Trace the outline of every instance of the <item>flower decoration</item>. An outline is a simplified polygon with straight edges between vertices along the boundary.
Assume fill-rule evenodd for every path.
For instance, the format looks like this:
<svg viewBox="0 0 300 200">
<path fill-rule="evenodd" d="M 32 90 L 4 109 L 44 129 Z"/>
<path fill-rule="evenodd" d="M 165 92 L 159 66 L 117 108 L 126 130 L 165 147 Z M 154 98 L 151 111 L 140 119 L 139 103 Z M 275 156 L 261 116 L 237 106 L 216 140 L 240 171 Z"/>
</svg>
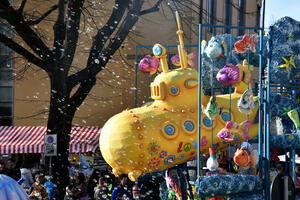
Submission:
<svg viewBox="0 0 300 200">
<path fill-rule="evenodd" d="M 160 159 L 155 157 L 151 159 L 148 164 L 149 167 L 157 167 L 160 163 Z"/>
<path fill-rule="evenodd" d="M 167 156 L 167 152 L 165 151 L 161 151 L 160 154 L 160 158 L 163 158 Z"/>
<path fill-rule="evenodd" d="M 182 160 L 183 159 L 185 155 L 183 154 L 181 154 L 178 156 L 178 160 Z"/>
<path fill-rule="evenodd" d="M 214 182 L 214 186 L 217 187 L 218 187 L 218 182 Z"/>
<path fill-rule="evenodd" d="M 166 165 L 171 165 L 175 159 L 175 156 L 174 155 L 170 155 L 164 160 Z"/>
<path fill-rule="evenodd" d="M 235 135 L 233 139 L 234 143 L 238 143 L 240 140 L 240 138 L 237 134 L 236 137 Z"/>
<path fill-rule="evenodd" d="M 288 135 L 289 140 L 294 140 L 294 136 L 291 134 Z"/>
<path fill-rule="evenodd" d="M 156 154 L 157 154 L 160 148 L 160 146 L 156 143 L 158 142 L 151 142 L 148 147 L 148 151 L 149 151 L 151 155 Z"/>
</svg>

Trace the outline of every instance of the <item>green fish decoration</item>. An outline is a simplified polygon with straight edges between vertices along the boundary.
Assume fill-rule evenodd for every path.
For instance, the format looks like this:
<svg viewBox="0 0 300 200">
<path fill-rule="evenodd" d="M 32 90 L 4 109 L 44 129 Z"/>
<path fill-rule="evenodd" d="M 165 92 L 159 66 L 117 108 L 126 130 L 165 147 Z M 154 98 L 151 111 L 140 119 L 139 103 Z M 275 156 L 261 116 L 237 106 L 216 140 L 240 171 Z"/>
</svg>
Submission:
<svg viewBox="0 0 300 200">
<path fill-rule="evenodd" d="M 297 110 L 294 109 L 290 111 L 286 114 L 289 116 L 289 117 L 293 122 L 297 130 L 299 130 L 300 128 L 300 122 Z"/>
<path fill-rule="evenodd" d="M 220 114 L 221 110 L 221 109 L 218 108 L 215 97 L 213 96 L 211 96 L 209 101 L 206 107 L 206 109 L 202 104 L 202 110 L 205 115 L 211 120 L 214 120 L 217 115 Z"/>
</svg>

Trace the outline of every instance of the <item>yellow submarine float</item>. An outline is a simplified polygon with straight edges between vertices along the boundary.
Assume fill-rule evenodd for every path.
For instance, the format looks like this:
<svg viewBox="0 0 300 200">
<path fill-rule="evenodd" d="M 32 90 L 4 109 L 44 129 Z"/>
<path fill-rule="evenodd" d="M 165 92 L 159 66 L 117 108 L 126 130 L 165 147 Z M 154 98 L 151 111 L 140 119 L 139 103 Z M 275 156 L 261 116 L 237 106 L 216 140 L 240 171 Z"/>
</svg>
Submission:
<svg viewBox="0 0 300 200">
<path fill-rule="evenodd" d="M 167 169 L 197 157 L 197 143 L 198 97 L 198 71 L 187 66 L 186 54 L 183 43 L 181 27 L 178 14 L 177 19 L 179 42 L 178 48 L 181 68 L 169 70 L 166 58 L 166 50 L 162 45 L 158 44 L 154 45 L 153 50 L 153 54 L 160 59 L 160 66 L 163 72 L 159 73 L 151 84 L 151 98 L 155 101 L 144 106 L 124 111 L 111 117 L 104 125 L 100 137 L 100 148 L 105 161 L 112 167 L 114 175 L 127 174 L 131 181 L 136 181 L 141 174 Z M 244 60 L 243 64 L 239 64 L 240 74 L 240 78 L 233 86 L 235 90 L 233 94 L 216 95 L 215 99 L 217 104 L 221 111 L 215 118 L 213 122 L 213 138 L 211 138 L 211 125 L 206 126 L 203 122 L 208 119 L 205 114 L 201 113 L 201 137 L 200 142 L 201 154 L 207 153 L 212 141 L 214 145 L 214 149 L 217 150 L 227 147 L 228 144 L 217 137 L 217 133 L 224 127 L 229 119 L 239 124 L 248 119 L 246 114 L 240 112 L 236 106 L 244 91 L 247 90 L 249 81 L 251 81 L 251 72 L 248 68 L 248 64 Z M 258 109 L 257 104 L 252 111 L 248 118 L 253 124 L 248 128 L 248 132 L 250 139 L 258 135 L 258 124 L 254 122 Z M 210 96 L 205 96 L 201 89 L 201 105 L 206 106 L 210 100 Z M 242 142 L 244 140 L 241 136 L 236 143 Z M 231 99 L 231 113 L 230 111 L 230 97 Z M 254 100 L 259 99 L 255 95 Z M 231 118 L 228 117 L 230 112 Z"/>
</svg>

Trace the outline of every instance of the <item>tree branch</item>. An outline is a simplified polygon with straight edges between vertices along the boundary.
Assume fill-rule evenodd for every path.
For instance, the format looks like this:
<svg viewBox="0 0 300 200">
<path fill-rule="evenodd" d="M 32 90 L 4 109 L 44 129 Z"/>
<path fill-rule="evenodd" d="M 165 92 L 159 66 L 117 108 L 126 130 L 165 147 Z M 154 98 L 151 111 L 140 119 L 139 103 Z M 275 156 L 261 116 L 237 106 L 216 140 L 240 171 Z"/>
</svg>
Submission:
<svg viewBox="0 0 300 200">
<path fill-rule="evenodd" d="M 5 13 L 2 13 L 1 16 L 4 19 L 9 23 L 27 45 L 31 48 L 34 53 L 45 61 L 51 58 L 52 57 L 52 53 L 37 34 L 29 27 L 31 26 L 26 25 L 26 22 L 22 14 L 18 13 L 14 9 L 7 1 L 3 0 L 1 0 L 0 3 L 0 9 L 3 9 Z"/>
<path fill-rule="evenodd" d="M 86 65 L 88 66 L 84 69 L 72 75 L 68 78 L 68 86 L 72 88 L 80 82 L 84 80 L 94 76 L 105 67 L 105 66 L 111 57 L 110 56 L 114 54 L 121 45 L 132 28 L 135 25 L 139 18 L 139 14 L 142 6 L 144 2 L 144 0 L 136 0 L 132 3 L 132 7 L 129 10 L 124 20 L 120 26 L 114 38 L 110 40 L 110 42 L 106 48 L 101 51 L 98 58 L 100 58 L 99 60 L 99 64 L 97 63 L 91 62 L 91 65 Z"/>
<path fill-rule="evenodd" d="M 42 15 L 41 16 L 41 17 L 35 20 L 33 20 L 27 21 L 27 24 L 31 26 L 32 25 L 38 24 L 39 23 L 49 15 L 55 10 L 58 8 L 58 5 L 53 5 L 49 10 Z"/>
<path fill-rule="evenodd" d="M 75 113 L 77 109 L 82 103 L 88 95 L 90 91 L 96 83 L 96 79 L 95 77 L 91 77 L 91 78 L 82 82 L 77 90 L 70 99 L 69 102 L 70 105 L 73 105 L 68 109 L 67 110 L 67 116 L 74 116 Z"/>
<path fill-rule="evenodd" d="M 126 9 L 129 5 L 130 1 L 128 0 L 115 0 L 115 5 L 112 13 L 110 17 L 104 27 L 103 27 L 98 31 L 96 36 L 94 38 L 92 46 L 87 63 L 87 67 L 88 66 L 94 63 L 95 58 L 99 58 L 99 53 L 103 48 L 105 44 L 110 37 L 113 33 L 119 24 L 124 14 Z M 105 36 L 107 37 L 105 39 L 104 35 Z"/>
<path fill-rule="evenodd" d="M 160 11 L 159 10 L 160 8 L 159 7 L 163 0 L 158 0 L 154 6 L 152 8 L 144 10 L 139 13 L 140 16 L 154 12 Z"/>
<path fill-rule="evenodd" d="M 50 70 L 45 66 L 47 66 L 44 62 L 44 61 L 40 59 L 21 46 L 17 43 L 15 42 L 11 39 L 0 33 L 0 42 L 2 43 L 17 53 L 21 55 L 30 62 L 40 67 L 46 71 L 47 72 Z"/>
<path fill-rule="evenodd" d="M 99 61 L 99 53 L 103 48 L 105 44 L 110 37 L 118 26 L 124 14 L 126 9 L 129 5 L 130 1 L 128 0 L 115 0 L 115 5 L 111 15 L 106 24 L 99 30 L 94 38 L 93 42 L 87 63 L 88 68 L 89 68 L 93 65 L 97 65 L 97 63 L 95 63 L 95 61 L 96 57 Z M 70 86 L 69 90 L 70 90 L 81 81 L 78 80 L 77 73 L 70 76 L 69 79 L 70 84 L 67 84 Z M 104 36 L 108 37 L 106 38 L 106 40 Z"/>
<path fill-rule="evenodd" d="M 74 57 L 77 45 L 79 33 L 80 23 L 80 19 L 82 11 L 84 0 L 80 0 L 74 1 L 75 0 L 71 1 L 68 7 L 67 23 L 66 30 L 66 41 L 64 49 L 65 49 L 63 58 L 62 58 L 64 63 L 65 69 L 65 73 L 68 74 L 70 68 Z"/>
<path fill-rule="evenodd" d="M 58 60 L 59 60 L 63 51 L 62 46 L 63 48 L 63 44 L 65 37 L 65 24 L 64 20 L 65 14 L 65 5 L 64 0 L 59 0 L 58 5 L 58 15 L 57 20 L 53 28 L 54 30 L 54 34 L 53 53 L 57 61 Z"/>
<path fill-rule="evenodd" d="M 17 11 L 18 13 L 22 13 L 23 11 L 27 0 L 22 0 L 21 4 L 18 10 Z"/>
</svg>

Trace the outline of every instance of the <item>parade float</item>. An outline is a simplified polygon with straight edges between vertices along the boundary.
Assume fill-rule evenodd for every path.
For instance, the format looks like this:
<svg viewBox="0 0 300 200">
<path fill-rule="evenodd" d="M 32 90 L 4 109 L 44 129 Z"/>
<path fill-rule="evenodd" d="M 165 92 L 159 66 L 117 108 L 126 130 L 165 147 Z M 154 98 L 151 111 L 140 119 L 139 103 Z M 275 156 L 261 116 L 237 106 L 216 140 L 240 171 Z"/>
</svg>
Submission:
<svg viewBox="0 0 300 200">
<path fill-rule="evenodd" d="M 183 42 L 181 25 L 178 14 L 176 15 L 178 28 L 177 34 L 179 39 L 178 54 L 171 58 L 171 63 L 179 68 L 171 69 L 168 64 L 166 48 L 160 44 L 154 44 L 153 49 L 153 56 L 149 55 L 140 61 L 139 69 L 152 75 L 157 74 L 150 87 L 152 101 L 140 107 L 124 111 L 110 118 L 103 127 L 100 138 L 100 149 L 105 160 L 113 169 L 114 175 L 127 174 L 131 181 L 135 181 L 143 174 L 171 169 L 190 160 L 198 159 L 196 190 L 198 197 L 208 197 L 223 196 L 233 199 L 269 199 L 271 185 L 268 173 L 262 176 L 262 171 L 267 172 L 271 169 L 268 163 L 270 159 L 270 146 L 282 148 L 291 151 L 290 157 L 293 161 L 295 153 L 294 149 L 300 148 L 298 107 L 294 98 L 278 93 L 272 95 L 271 66 L 271 53 L 263 54 L 262 49 L 268 47 L 268 53 L 272 48 L 272 29 L 268 39 L 264 38 L 262 29 L 254 27 L 232 27 L 233 30 L 241 28 L 249 32 L 243 36 L 227 42 L 213 36 L 208 42 L 202 40 L 202 27 L 224 28 L 223 26 L 209 25 L 200 25 L 199 33 L 198 62 L 198 71 L 192 59 L 196 57 L 194 52 L 187 54 Z M 214 153 L 232 145 L 237 145 L 243 142 L 249 143 L 254 138 L 258 144 L 260 150 L 256 153 L 247 145 L 237 150 L 235 157 L 235 163 L 242 168 L 256 167 L 260 172 L 258 176 L 250 175 L 227 175 L 215 173 L 212 175 L 202 176 L 199 158 L 210 151 L 211 159 L 208 159 L 207 168 L 214 172 L 217 168 L 217 160 L 213 158 Z M 289 120 L 296 127 L 294 132 L 279 133 L 279 128 L 270 131 L 271 121 L 278 116 Z M 279 75 L 284 70 L 290 71 L 297 68 L 291 56 L 289 60 L 281 58 L 285 63 L 277 63 L 276 68 Z M 254 68 L 259 68 L 258 86 L 255 97 L 252 81 L 252 72 Z M 214 81 L 230 90 L 225 94 L 214 91 Z M 210 80 L 210 95 L 205 95 L 203 89 L 205 78 Z M 186 190 L 181 188 L 181 195 L 177 194 L 178 199 L 187 199 Z M 207 75 L 202 73 L 204 67 L 211 69 L 211 73 Z M 214 66 L 218 63 L 226 63 L 215 72 Z M 294 160 L 291 165 L 290 175 L 293 176 Z M 259 59 L 254 63 L 252 57 Z M 271 112 L 276 107 L 276 113 Z M 250 62 L 258 65 L 254 67 Z M 262 187 L 265 183 L 268 187 Z M 263 63 L 268 67 L 263 67 Z"/>
</svg>

